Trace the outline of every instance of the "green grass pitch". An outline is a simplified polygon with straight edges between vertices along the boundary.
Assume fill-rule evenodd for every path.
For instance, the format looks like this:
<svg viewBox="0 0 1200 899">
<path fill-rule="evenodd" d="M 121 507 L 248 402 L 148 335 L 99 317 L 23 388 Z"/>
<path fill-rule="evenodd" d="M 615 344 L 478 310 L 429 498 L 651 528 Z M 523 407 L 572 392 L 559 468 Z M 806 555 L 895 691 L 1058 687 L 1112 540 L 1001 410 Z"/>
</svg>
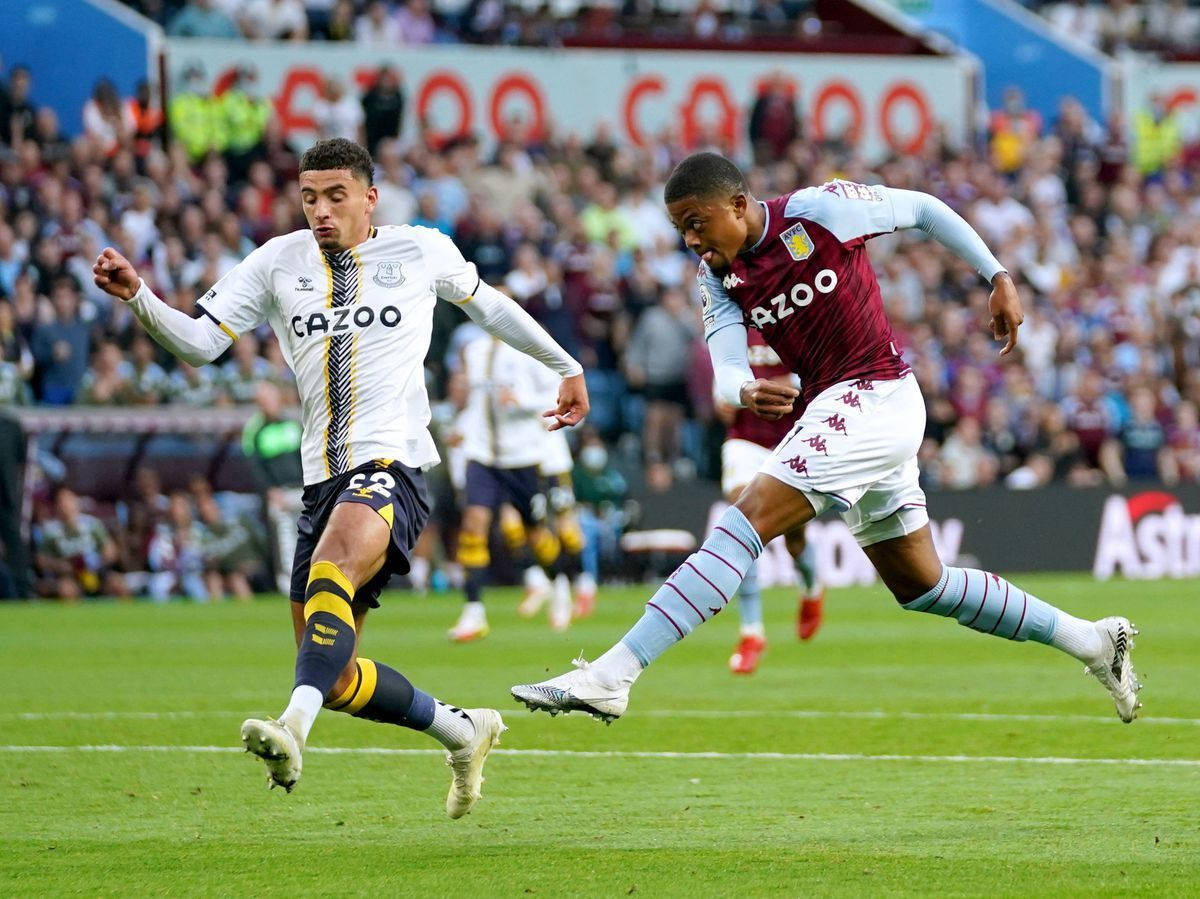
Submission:
<svg viewBox="0 0 1200 899">
<path fill-rule="evenodd" d="M 489 596 L 493 635 L 477 645 L 450 646 L 444 634 L 457 612 L 457 600 L 390 594 L 367 622 L 362 653 L 387 662 L 439 697 L 466 706 L 490 704 L 503 710 L 510 730 L 488 765 L 484 798 L 469 817 L 450 822 L 442 810 L 449 774 L 430 739 L 408 731 L 323 712 L 312 735 L 302 780 L 294 793 L 268 792 L 260 762 L 239 753 L 238 728 L 245 715 L 278 714 L 290 690 L 293 652 L 285 600 L 216 605 L 0 605 L 0 895 L 299 895 L 446 896 L 1195 895 L 1200 883 L 1200 596 L 1196 582 L 1096 584 L 1082 577 L 1029 576 L 1016 582 L 1080 615 L 1127 614 L 1142 628 L 1134 658 L 1146 684 L 1144 718 L 1127 727 L 1118 721 L 1106 693 L 1071 660 L 1045 647 L 989 639 L 944 620 L 901 613 L 880 589 L 831 591 L 824 629 L 810 645 L 795 641 L 791 593 L 767 591 L 769 651 L 758 675 L 737 679 L 725 668 L 737 625 L 732 609 L 669 652 L 638 684 L 627 716 L 609 728 L 579 714 L 552 719 L 515 706 L 508 685 L 562 672 L 580 649 L 592 657 L 616 639 L 639 612 L 645 589 L 602 590 L 597 615 L 562 635 L 515 617 L 511 590 Z"/>
</svg>

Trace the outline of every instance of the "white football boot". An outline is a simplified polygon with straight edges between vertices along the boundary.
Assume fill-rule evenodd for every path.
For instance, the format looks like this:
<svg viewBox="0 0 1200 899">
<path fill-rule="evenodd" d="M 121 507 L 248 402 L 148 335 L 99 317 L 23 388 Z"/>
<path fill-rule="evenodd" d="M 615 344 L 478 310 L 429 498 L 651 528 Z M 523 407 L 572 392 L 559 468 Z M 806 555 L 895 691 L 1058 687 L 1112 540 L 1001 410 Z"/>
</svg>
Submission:
<svg viewBox="0 0 1200 899">
<path fill-rule="evenodd" d="M 282 786 L 289 794 L 301 776 L 303 743 L 288 725 L 274 719 L 246 719 L 241 728 L 241 738 L 246 750 L 263 759 L 268 771 L 268 787 Z"/>
<path fill-rule="evenodd" d="M 447 632 L 451 641 L 458 643 L 471 642 L 485 638 L 490 632 L 483 603 L 479 602 L 466 602 L 455 625 Z"/>
<path fill-rule="evenodd" d="M 447 753 L 446 764 L 452 768 L 452 781 L 446 802 L 446 813 L 452 819 L 457 819 L 469 813 L 481 796 L 481 788 L 484 781 L 482 774 L 484 763 L 491 749 L 500 742 L 500 736 L 506 729 L 499 712 L 491 709 L 469 709 L 464 711 L 475 725 L 475 736 L 465 747 Z"/>
<path fill-rule="evenodd" d="M 1095 676 L 1113 697 L 1119 717 L 1127 724 L 1133 721 L 1142 705 L 1137 696 L 1142 687 L 1132 666 L 1131 652 L 1134 647 L 1133 636 L 1140 632 L 1125 617 L 1107 617 L 1093 623 L 1101 639 L 1102 649 L 1096 659 L 1085 667 L 1085 673 Z"/>
<path fill-rule="evenodd" d="M 572 661 L 576 669 L 558 677 L 534 684 L 514 685 L 511 689 L 512 696 L 533 711 L 548 711 L 552 716 L 577 710 L 586 712 L 609 725 L 626 711 L 632 679 L 615 679 L 591 665 L 581 657 Z"/>
</svg>

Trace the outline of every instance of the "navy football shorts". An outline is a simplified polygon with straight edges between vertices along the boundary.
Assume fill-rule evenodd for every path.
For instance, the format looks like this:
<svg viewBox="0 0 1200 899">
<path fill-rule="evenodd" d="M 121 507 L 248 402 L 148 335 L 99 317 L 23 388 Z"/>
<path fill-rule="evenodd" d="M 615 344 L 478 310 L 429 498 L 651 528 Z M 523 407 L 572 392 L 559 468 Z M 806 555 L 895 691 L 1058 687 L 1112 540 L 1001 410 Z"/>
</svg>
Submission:
<svg viewBox="0 0 1200 899">
<path fill-rule="evenodd" d="M 526 526 L 539 524 L 545 520 L 547 509 L 546 497 L 542 490 L 542 480 L 537 467 L 503 468 L 488 466 L 475 461 L 468 461 L 466 475 L 466 506 L 483 506 L 494 511 L 507 502 L 516 509 Z"/>
<path fill-rule="evenodd" d="M 298 540 L 293 564 L 290 597 L 295 602 L 304 602 L 312 554 L 335 506 L 343 502 L 356 502 L 370 506 L 390 525 L 391 539 L 385 563 L 377 574 L 356 592 L 355 603 L 364 602 L 371 608 L 379 607 L 378 598 L 393 574 L 407 574 L 410 569 L 411 552 L 430 514 L 424 475 L 420 471 L 391 460 L 374 460 L 325 481 L 305 487 L 302 496 L 303 508 L 298 520 Z"/>
</svg>

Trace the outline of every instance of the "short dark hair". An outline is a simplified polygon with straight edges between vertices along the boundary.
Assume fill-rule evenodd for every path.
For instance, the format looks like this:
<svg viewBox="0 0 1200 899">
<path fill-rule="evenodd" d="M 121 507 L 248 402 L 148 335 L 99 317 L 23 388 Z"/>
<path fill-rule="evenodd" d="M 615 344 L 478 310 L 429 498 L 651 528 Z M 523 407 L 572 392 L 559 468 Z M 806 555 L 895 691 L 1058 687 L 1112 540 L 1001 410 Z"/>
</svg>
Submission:
<svg viewBox="0 0 1200 899">
<path fill-rule="evenodd" d="M 363 146 L 344 138 L 334 138 L 318 141 L 303 153 L 300 162 L 299 172 L 346 169 L 366 182 L 368 186 L 373 185 L 373 162 L 370 154 Z"/>
<path fill-rule="evenodd" d="M 689 197 L 704 198 L 716 195 L 733 196 L 739 193 L 749 193 L 745 177 L 735 164 L 720 154 L 712 152 L 700 152 L 685 158 L 673 170 L 665 185 L 664 202 L 670 204 Z"/>
</svg>

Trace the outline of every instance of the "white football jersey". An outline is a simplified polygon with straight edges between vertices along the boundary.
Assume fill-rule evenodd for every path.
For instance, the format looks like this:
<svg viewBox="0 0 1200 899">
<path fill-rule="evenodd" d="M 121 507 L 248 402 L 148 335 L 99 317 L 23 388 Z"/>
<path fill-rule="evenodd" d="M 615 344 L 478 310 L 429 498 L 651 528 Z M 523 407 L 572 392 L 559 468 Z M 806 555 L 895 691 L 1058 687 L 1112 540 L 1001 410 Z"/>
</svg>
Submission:
<svg viewBox="0 0 1200 899">
<path fill-rule="evenodd" d="M 429 429 L 430 411 L 422 366 L 429 348 L 436 298 L 461 304 L 469 301 L 480 283 L 474 265 L 466 261 L 451 239 L 432 229 L 411 226 L 373 227 L 366 241 L 341 252 L 321 252 L 311 231 L 298 231 L 267 241 L 213 286 L 197 303 L 198 308 L 234 338 L 269 321 L 295 377 L 302 406 L 304 483 L 315 484 L 375 459 L 396 459 L 413 468 L 426 468 L 439 460 Z M 521 356 L 551 377 L 555 375 L 535 361 Z"/>
<path fill-rule="evenodd" d="M 573 469 L 573 459 L 568 441 L 563 429 L 545 432 L 545 443 L 539 462 L 539 472 L 545 476 L 556 476 L 570 473 Z M 552 396 L 550 404 L 545 408 L 551 408 L 554 404 Z"/>
<path fill-rule="evenodd" d="M 464 370 L 470 387 L 467 402 L 457 421 L 456 428 L 463 438 L 462 447 L 466 459 L 493 467 L 514 468 L 538 465 L 546 454 L 548 420 L 541 414 L 554 406 L 560 378 L 535 359 L 490 336 L 484 336 L 471 341 L 463 347 Z"/>
</svg>

